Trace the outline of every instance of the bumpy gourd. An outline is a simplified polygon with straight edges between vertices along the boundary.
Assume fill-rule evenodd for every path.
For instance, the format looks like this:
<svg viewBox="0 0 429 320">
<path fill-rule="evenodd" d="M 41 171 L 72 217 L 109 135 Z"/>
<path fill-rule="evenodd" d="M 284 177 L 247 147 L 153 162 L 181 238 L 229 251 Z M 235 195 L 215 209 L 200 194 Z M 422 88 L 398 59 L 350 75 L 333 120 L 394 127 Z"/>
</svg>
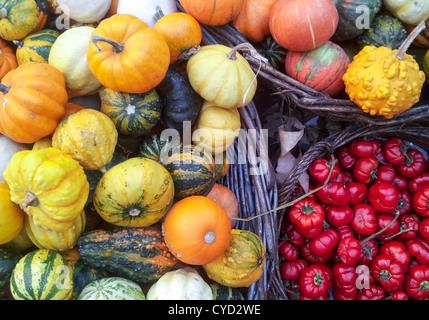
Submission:
<svg viewBox="0 0 429 320">
<path fill-rule="evenodd" d="M 381 115 L 388 119 L 407 110 L 419 101 L 422 87 L 425 80 L 425 76 L 424 72 L 420 70 L 418 64 L 411 55 L 406 54 L 405 52 L 415 37 L 425 27 L 423 22 L 412 33 L 398 50 L 392 50 L 386 47 L 365 46 L 354 58 L 343 78 L 345 85 L 345 89 L 351 100 L 361 107 L 363 111 L 375 115 Z"/>
</svg>

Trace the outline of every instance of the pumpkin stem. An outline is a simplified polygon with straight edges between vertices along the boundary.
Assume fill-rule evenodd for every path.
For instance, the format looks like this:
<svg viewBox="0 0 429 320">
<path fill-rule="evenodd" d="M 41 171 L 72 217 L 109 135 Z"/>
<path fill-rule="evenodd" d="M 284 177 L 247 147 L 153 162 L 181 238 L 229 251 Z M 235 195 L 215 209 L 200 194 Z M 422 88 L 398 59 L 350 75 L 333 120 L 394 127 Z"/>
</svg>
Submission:
<svg viewBox="0 0 429 320">
<path fill-rule="evenodd" d="M 16 40 L 12 40 L 12 43 L 16 45 L 18 48 L 22 48 L 24 44 L 23 41 Z"/>
<path fill-rule="evenodd" d="M 124 43 L 116 42 L 112 40 L 105 38 L 98 34 L 94 34 L 91 38 L 92 41 L 96 47 L 99 52 L 103 51 L 102 50 L 98 44 L 99 41 L 105 42 L 109 44 L 113 47 L 113 51 L 116 53 L 120 53 L 125 49 L 125 45 Z"/>
<path fill-rule="evenodd" d="M 407 51 L 413 42 L 420 33 L 426 28 L 426 24 L 424 20 L 418 24 L 408 36 L 398 49 L 394 56 L 400 60 L 404 60 L 404 56 Z"/>
<path fill-rule="evenodd" d="M 156 6 L 156 11 L 154 15 L 155 20 L 158 21 L 163 17 L 164 17 L 164 14 L 161 7 L 160 6 Z"/>
<path fill-rule="evenodd" d="M 4 92 L 2 93 L 7 94 L 9 91 L 11 87 L 10 86 L 6 86 L 0 83 L 0 92 Z"/>
<path fill-rule="evenodd" d="M 204 241 L 208 244 L 210 244 L 214 243 L 216 238 L 216 234 L 212 231 L 208 231 L 205 235 L 204 237 Z"/>
<path fill-rule="evenodd" d="M 200 50 L 201 46 L 199 45 L 197 45 L 183 52 L 179 55 L 178 60 L 188 60 Z"/>
<path fill-rule="evenodd" d="M 23 201 L 22 207 L 26 208 L 29 206 L 38 207 L 40 203 L 39 200 L 35 194 L 30 191 L 26 191 L 24 198 L 24 203 Z"/>
</svg>

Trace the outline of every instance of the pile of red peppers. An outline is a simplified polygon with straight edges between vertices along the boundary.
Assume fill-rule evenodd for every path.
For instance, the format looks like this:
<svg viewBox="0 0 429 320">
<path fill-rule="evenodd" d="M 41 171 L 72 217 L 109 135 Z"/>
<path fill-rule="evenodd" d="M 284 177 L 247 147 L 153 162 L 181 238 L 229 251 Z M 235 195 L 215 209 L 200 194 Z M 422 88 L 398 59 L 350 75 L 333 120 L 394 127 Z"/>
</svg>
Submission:
<svg viewBox="0 0 429 320">
<path fill-rule="evenodd" d="M 290 206 L 285 210 L 279 242 L 280 271 L 289 299 L 310 300 L 429 300 L 429 164 L 422 151 L 397 136 L 386 140 L 372 139 L 357 139 L 342 147 L 334 155 L 313 161 L 308 168 L 310 179 L 310 192 L 305 193 L 301 186 L 295 188 Z"/>
</svg>

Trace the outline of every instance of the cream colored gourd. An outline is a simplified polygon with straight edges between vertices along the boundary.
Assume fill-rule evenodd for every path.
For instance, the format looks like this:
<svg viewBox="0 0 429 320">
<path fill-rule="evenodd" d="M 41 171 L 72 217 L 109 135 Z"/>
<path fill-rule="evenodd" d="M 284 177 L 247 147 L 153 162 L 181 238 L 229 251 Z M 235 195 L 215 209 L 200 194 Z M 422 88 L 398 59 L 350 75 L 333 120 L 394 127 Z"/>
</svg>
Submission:
<svg viewBox="0 0 429 320">
<path fill-rule="evenodd" d="M 129 0 L 118 0 L 117 14 L 130 14 L 135 16 L 147 24 L 152 27 L 156 24 L 155 13 L 157 12 L 156 8 L 158 5 L 161 9 L 164 15 L 167 15 L 178 11 L 176 4 L 174 0 L 147 0 L 143 1 Z"/>
<path fill-rule="evenodd" d="M 213 300 L 213 294 L 210 287 L 198 273 L 196 270 L 190 267 L 186 267 L 172 271 L 166 273 L 151 286 L 147 294 L 147 300 Z"/>
<path fill-rule="evenodd" d="M 48 63 L 62 72 L 66 81 L 67 90 L 70 98 L 80 96 L 90 95 L 96 93 L 100 89 L 101 84 L 95 76 L 91 72 L 87 60 L 87 51 L 89 46 L 92 33 L 95 29 L 93 27 L 83 26 L 67 30 L 59 36 L 51 48 Z"/>
<path fill-rule="evenodd" d="M 418 25 L 422 21 L 426 21 L 429 17 L 429 1 L 425 0 L 383 0 L 384 5 L 388 11 L 399 19 L 404 23 L 412 25 Z"/>
<path fill-rule="evenodd" d="M 5 181 L 3 177 L 3 173 L 5 170 L 12 157 L 16 152 L 29 149 L 26 144 L 19 143 L 3 135 L 0 135 L 0 181 Z"/>
<path fill-rule="evenodd" d="M 92 23 L 102 19 L 107 13 L 110 7 L 112 0 L 92 0 L 88 1 L 84 0 L 57 0 L 57 4 L 64 14 L 72 19 L 82 23 Z M 135 2 L 137 0 L 132 0 Z"/>
</svg>

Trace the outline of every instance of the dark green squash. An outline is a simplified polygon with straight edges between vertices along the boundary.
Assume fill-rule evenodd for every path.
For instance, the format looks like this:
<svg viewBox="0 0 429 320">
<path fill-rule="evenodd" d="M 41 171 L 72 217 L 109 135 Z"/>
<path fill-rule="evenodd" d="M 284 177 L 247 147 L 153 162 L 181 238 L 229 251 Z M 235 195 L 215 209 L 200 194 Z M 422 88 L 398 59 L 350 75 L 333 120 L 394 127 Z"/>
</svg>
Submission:
<svg viewBox="0 0 429 320">
<path fill-rule="evenodd" d="M 119 228 L 112 231 L 96 230 L 82 234 L 78 240 L 79 255 L 82 262 L 97 270 L 107 272 L 113 276 L 118 276 L 126 278 L 139 283 L 153 283 L 168 271 L 172 271 L 179 267 L 180 263 L 170 252 L 163 239 L 162 232 L 154 227 L 146 227 L 144 228 Z"/>
<path fill-rule="evenodd" d="M 212 284 L 209 284 L 212 290 L 213 294 L 213 299 L 216 300 L 244 300 L 244 298 L 242 294 L 238 288 L 229 287 L 225 286 L 215 283 L 210 283 Z"/>
<path fill-rule="evenodd" d="M 256 48 L 261 55 L 268 59 L 271 66 L 278 70 L 284 69 L 285 58 L 287 54 L 287 50 L 282 47 L 276 42 L 272 36 L 269 36 L 259 43 Z"/>
<path fill-rule="evenodd" d="M 188 122 L 192 126 L 195 122 L 201 109 L 203 102 L 202 97 L 194 91 L 186 77 L 178 72 L 170 68 L 162 81 L 156 88 L 163 101 L 162 122 L 165 128 L 175 129 L 181 134 L 183 134 L 184 128 L 184 122 Z"/>
<path fill-rule="evenodd" d="M 95 189 L 102 176 L 103 176 L 103 172 L 102 172 L 98 170 L 84 170 L 84 172 L 87 178 L 89 185 L 89 191 L 88 198 L 85 206 L 92 205 L 93 198 Z"/>
<path fill-rule="evenodd" d="M 94 281 L 103 278 L 107 276 L 107 273 L 99 271 L 93 268 L 79 260 L 72 266 L 73 270 L 73 291 L 72 298 L 76 300 L 80 293 L 84 288 L 85 286 Z"/>
<path fill-rule="evenodd" d="M 0 298 L 7 297 L 10 293 L 10 286 L 9 286 L 11 274 L 15 267 L 15 266 L 19 261 L 21 257 L 20 255 L 11 251 L 0 248 Z"/>
<path fill-rule="evenodd" d="M 180 136 L 169 136 L 166 134 L 161 133 L 157 133 L 145 139 L 140 147 L 139 156 L 145 158 L 147 158 L 161 163 L 164 161 L 160 159 L 165 159 L 171 156 L 176 153 L 179 153 L 182 147 Z"/>
<path fill-rule="evenodd" d="M 385 15 L 377 15 L 374 19 L 369 29 L 364 32 L 364 33 L 357 37 L 357 42 L 362 48 L 367 45 L 372 46 L 378 47 L 383 46 L 387 47 L 391 49 L 398 49 L 408 36 L 407 32 L 402 22 L 398 19 L 394 17 Z"/>
<path fill-rule="evenodd" d="M 153 89 L 147 92 L 140 94 L 133 94 L 115 91 L 107 88 L 104 88 L 99 92 L 101 101 L 101 107 L 100 111 L 107 115 L 114 123 L 119 133 L 131 136 L 141 136 L 150 132 L 151 129 L 160 122 L 161 118 L 162 102 L 160 97 L 156 90 Z"/>
<path fill-rule="evenodd" d="M 333 0 L 338 12 L 339 18 L 337 29 L 331 39 L 334 42 L 354 39 L 365 31 L 365 26 L 368 28 L 379 11 L 381 6 L 381 0 Z"/>
</svg>

